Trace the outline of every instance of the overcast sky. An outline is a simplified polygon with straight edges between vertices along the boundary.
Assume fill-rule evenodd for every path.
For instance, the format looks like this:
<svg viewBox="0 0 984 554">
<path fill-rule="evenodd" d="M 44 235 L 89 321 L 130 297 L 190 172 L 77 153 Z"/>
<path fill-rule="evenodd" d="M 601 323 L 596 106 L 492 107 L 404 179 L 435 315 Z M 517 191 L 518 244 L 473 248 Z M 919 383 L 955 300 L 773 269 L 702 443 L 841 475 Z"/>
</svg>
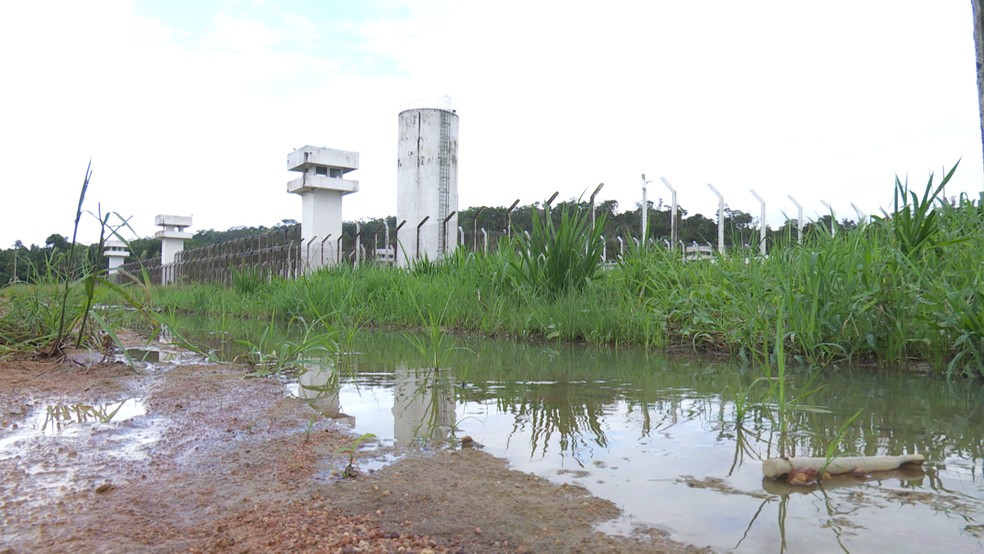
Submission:
<svg viewBox="0 0 984 554">
<path fill-rule="evenodd" d="M 540 202 L 557 190 L 562 200 L 587 194 L 604 181 L 600 199 L 617 199 L 620 209 L 632 209 L 641 198 L 641 173 L 651 180 L 650 199 L 670 198 L 659 177 L 665 177 L 678 189 L 680 205 L 713 218 L 716 200 L 706 183 L 714 183 L 730 207 L 759 215 L 752 187 L 766 199 L 772 226 L 796 211 L 786 194 L 797 197 L 810 219 L 826 213 L 821 199 L 832 205 L 838 217 L 856 218 L 852 203 L 867 214 L 890 205 L 896 173 L 921 191 L 929 175 L 962 160 L 947 194 L 978 194 L 984 181 L 970 0 L 922 0 L 550 2 L 500 0 L 492 2 L 238 0 L 98 1 L 0 2 L 0 249 L 16 241 L 41 244 L 52 232 L 69 236 L 85 167 L 91 157 L 94 171 L 85 207 L 128 216 L 138 237 L 153 235 L 156 214 L 194 215 L 193 231 L 245 225 L 273 225 L 285 218 L 301 219 L 301 198 L 286 193 L 286 154 L 306 144 L 360 152 L 360 192 L 344 199 L 345 220 L 396 214 L 397 114 L 406 103 L 449 96 L 460 117 L 459 172 L 460 207 Z M 80 240 L 97 241 L 96 219 L 87 216 Z"/>
</svg>

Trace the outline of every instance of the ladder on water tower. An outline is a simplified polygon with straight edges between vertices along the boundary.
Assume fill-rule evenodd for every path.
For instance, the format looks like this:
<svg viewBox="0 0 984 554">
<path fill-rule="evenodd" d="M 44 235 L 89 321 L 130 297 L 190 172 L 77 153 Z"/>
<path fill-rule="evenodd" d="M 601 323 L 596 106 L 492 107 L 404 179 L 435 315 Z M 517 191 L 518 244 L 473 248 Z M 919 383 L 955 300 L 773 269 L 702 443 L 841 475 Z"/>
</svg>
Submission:
<svg viewBox="0 0 984 554">
<path fill-rule="evenodd" d="M 438 222 L 440 226 L 440 235 L 438 245 L 440 254 L 445 254 L 447 250 L 447 230 L 444 223 L 449 214 L 450 162 L 450 141 L 451 113 L 442 109 L 440 113 L 440 139 L 438 157 L 439 166 L 438 201 Z"/>
</svg>

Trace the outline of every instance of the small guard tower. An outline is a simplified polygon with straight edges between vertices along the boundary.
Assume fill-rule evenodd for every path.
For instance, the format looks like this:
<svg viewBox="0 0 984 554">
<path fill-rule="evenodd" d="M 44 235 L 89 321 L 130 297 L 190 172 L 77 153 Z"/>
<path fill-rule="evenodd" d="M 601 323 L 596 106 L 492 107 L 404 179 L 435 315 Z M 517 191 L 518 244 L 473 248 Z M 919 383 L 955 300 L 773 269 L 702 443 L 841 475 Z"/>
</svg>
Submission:
<svg viewBox="0 0 984 554">
<path fill-rule="evenodd" d="M 115 275 L 119 272 L 119 268 L 123 265 L 125 260 L 130 254 L 125 243 L 121 241 L 113 240 L 109 240 L 104 243 L 105 249 L 103 255 L 108 258 L 108 275 Z"/>
<path fill-rule="evenodd" d="M 307 145 L 288 154 L 287 170 L 301 172 L 301 176 L 288 182 L 286 191 L 302 196 L 302 255 L 306 260 L 306 270 L 311 271 L 336 262 L 339 258 L 336 245 L 342 234 L 342 196 L 359 191 L 359 181 L 344 178 L 347 173 L 359 168 L 359 153 Z"/>
<path fill-rule="evenodd" d="M 192 235 L 184 230 L 192 225 L 192 216 L 157 215 L 155 219 L 155 224 L 163 229 L 155 234 L 155 238 L 162 238 L 161 263 L 166 269 L 162 272 L 162 284 L 168 284 L 173 281 L 174 271 L 167 271 L 166 266 L 174 263 L 179 252 L 183 251 L 185 241 L 191 239 Z"/>
</svg>

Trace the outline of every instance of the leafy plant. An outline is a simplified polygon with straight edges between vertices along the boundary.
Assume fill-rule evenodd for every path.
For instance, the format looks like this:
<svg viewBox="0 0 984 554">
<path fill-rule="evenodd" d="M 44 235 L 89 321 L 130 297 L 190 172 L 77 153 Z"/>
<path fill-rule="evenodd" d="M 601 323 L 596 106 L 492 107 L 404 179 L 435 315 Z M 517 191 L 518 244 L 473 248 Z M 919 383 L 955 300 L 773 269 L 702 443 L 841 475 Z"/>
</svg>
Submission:
<svg viewBox="0 0 984 554">
<path fill-rule="evenodd" d="M 355 478 L 359 476 L 359 472 L 354 463 L 354 458 L 356 453 L 362 444 L 367 442 L 376 441 L 378 437 L 371 433 L 366 433 L 361 435 L 347 445 L 337 450 L 334 455 L 348 454 L 348 462 L 342 473 L 343 478 Z"/>
<path fill-rule="evenodd" d="M 305 429 L 305 436 L 304 443 L 309 443 L 312 431 L 319 418 L 319 414 L 315 413 L 308 420 Z"/>
<path fill-rule="evenodd" d="M 890 223 L 901 253 L 908 258 L 916 257 L 925 250 L 941 246 L 934 242 L 940 231 L 939 213 L 933 209 L 936 204 L 942 202 L 941 195 L 959 165 L 959 160 L 934 188 L 932 173 L 930 176 L 921 198 L 908 188 L 908 179 L 903 184 L 896 175 L 893 212 L 887 219 Z"/>
<path fill-rule="evenodd" d="M 337 354 L 339 350 L 334 331 L 327 327 L 323 317 L 310 324 L 300 317 L 294 317 L 289 327 L 300 325 L 303 330 L 301 341 L 278 339 L 274 317 L 265 329 L 257 341 L 245 340 L 237 341 L 250 349 L 244 360 L 252 370 L 246 377 L 264 377 L 280 373 L 287 373 L 299 369 L 301 360 L 305 358 L 320 357 Z"/>
<path fill-rule="evenodd" d="M 847 432 L 850 427 L 861 414 L 861 410 L 858 410 L 854 415 L 842 423 L 835 435 L 828 444 L 826 449 L 825 462 L 819 472 L 821 479 L 826 472 L 831 463 L 837 458 L 837 447 Z"/>
<path fill-rule="evenodd" d="M 565 205 L 561 208 L 559 225 L 548 215 L 542 216 L 536 211 L 532 212 L 532 231 L 528 236 L 517 228 L 514 234 L 517 257 L 510 262 L 512 276 L 517 284 L 524 284 L 535 291 L 555 296 L 571 291 L 580 291 L 599 269 L 604 246 L 601 240 L 601 231 L 605 224 L 604 214 L 592 225 L 589 211 L 576 209 Z"/>
<path fill-rule="evenodd" d="M 81 189 L 73 229 L 73 234 L 68 253 L 66 274 L 61 299 L 59 321 L 57 330 L 47 352 L 49 356 L 61 355 L 67 333 L 72 329 L 74 321 L 66 325 L 66 314 L 71 284 L 70 274 L 74 269 L 74 260 L 76 249 L 78 228 L 82 217 L 84 200 L 92 174 L 90 159 Z M 91 296 L 87 296 L 85 313 L 89 312 L 87 307 L 91 305 Z M 87 287 L 87 292 L 91 295 L 91 287 Z M 81 341 L 81 332 L 79 339 Z"/>
<path fill-rule="evenodd" d="M 85 174 L 78 200 L 72 238 L 62 252 L 56 246 L 47 256 L 43 267 L 34 268 L 35 274 L 34 283 L 30 285 L 18 285 L 16 289 L 4 289 L 6 304 L 0 312 L 0 352 L 33 352 L 51 357 L 61 356 L 68 345 L 105 351 L 115 345 L 127 356 L 114 327 L 115 321 L 111 311 L 93 310 L 94 306 L 104 298 L 103 292 L 115 291 L 122 302 L 150 322 L 158 322 L 156 316 L 132 293 L 106 277 L 106 269 L 96 267 L 96 261 L 89 256 L 93 249 L 78 246 L 77 235 L 83 212 L 88 213 L 98 219 L 100 226 L 100 238 L 94 249 L 97 256 L 103 251 L 107 236 L 119 237 L 122 229 L 129 228 L 128 221 L 120 217 L 120 223 L 111 225 L 109 221 L 114 212 L 103 214 L 101 208 L 95 214 L 83 209 L 92 174 L 91 161 Z"/>
<path fill-rule="evenodd" d="M 268 280 L 268 276 L 256 269 L 249 268 L 241 270 L 237 268 L 230 268 L 232 288 L 236 291 L 245 296 L 250 296 L 255 294 L 261 290 Z"/>
<path fill-rule="evenodd" d="M 418 305 L 418 312 L 424 321 L 423 333 L 419 335 L 408 333 L 403 333 L 406 340 L 422 355 L 428 360 L 428 364 L 435 370 L 441 369 L 445 359 L 450 353 L 459 348 L 453 339 L 444 332 L 442 326 L 442 321 L 446 313 L 451 300 L 449 296 L 448 301 L 440 315 L 435 315 L 434 311 L 425 311 Z"/>
<path fill-rule="evenodd" d="M 767 377 L 759 377 L 754 380 L 745 388 L 737 392 L 732 400 L 735 412 L 735 424 L 740 425 L 750 415 L 749 412 L 754 407 L 760 406 L 764 398 L 755 399 L 752 394 L 753 390 L 761 383 L 767 383 L 771 380 Z M 767 396 L 768 390 L 764 396 Z"/>
<path fill-rule="evenodd" d="M 439 261 L 432 260 L 426 255 L 423 256 L 411 261 L 410 266 L 410 272 L 415 275 L 433 275 L 438 273 L 441 265 Z"/>
<path fill-rule="evenodd" d="M 940 326 L 956 337 L 953 346 L 956 352 L 946 367 L 949 375 L 957 374 L 972 375 L 976 373 L 978 377 L 984 377 L 984 291 L 977 287 L 950 293 L 947 298 L 947 313 Z"/>
<path fill-rule="evenodd" d="M 788 337 L 784 330 L 783 318 L 784 308 L 781 304 L 776 324 L 774 356 L 777 372 L 774 377 L 771 372 L 771 366 L 767 363 L 765 376 L 769 383 L 769 388 L 766 394 L 766 398 L 773 403 L 778 425 L 780 455 L 792 455 L 788 446 L 792 442 L 790 437 L 791 431 L 790 418 L 792 411 L 804 411 L 827 412 L 822 408 L 806 404 L 805 400 L 820 390 L 820 387 L 814 385 L 815 373 L 806 383 L 799 394 L 792 395 L 789 390 L 789 386 L 786 365 L 785 343 Z"/>
<path fill-rule="evenodd" d="M 337 340 L 340 354 L 355 354 L 355 350 L 358 337 L 365 325 L 359 316 L 346 318 L 341 318 L 340 327 Z"/>
</svg>

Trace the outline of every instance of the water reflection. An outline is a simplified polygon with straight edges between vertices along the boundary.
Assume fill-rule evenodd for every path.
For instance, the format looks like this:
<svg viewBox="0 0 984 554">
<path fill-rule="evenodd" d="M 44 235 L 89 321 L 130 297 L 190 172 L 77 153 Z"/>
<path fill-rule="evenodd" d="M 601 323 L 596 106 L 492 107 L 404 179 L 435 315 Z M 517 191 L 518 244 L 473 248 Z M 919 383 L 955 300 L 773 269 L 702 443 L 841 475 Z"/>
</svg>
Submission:
<svg viewBox="0 0 984 554">
<path fill-rule="evenodd" d="M 46 406 L 38 422 L 37 428 L 42 432 L 59 432 L 73 424 L 118 422 L 146 414 L 146 410 L 142 402 L 137 399 L 127 399 L 122 401 L 99 404 L 80 403 L 68 404 L 56 404 Z"/>
<path fill-rule="evenodd" d="M 822 484 L 808 485 L 790 485 L 786 481 L 767 478 L 762 478 L 762 488 L 769 493 L 782 496 L 797 495 L 810 495 L 819 491 L 829 492 L 835 489 L 852 488 L 860 489 L 869 486 L 880 486 L 888 482 L 894 482 L 894 485 L 904 489 L 915 489 L 924 488 L 927 483 L 927 471 L 917 466 L 856 476 L 851 474 L 835 475 L 824 479 Z"/>
<path fill-rule="evenodd" d="M 334 364 L 318 361 L 308 361 L 303 364 L 304 370 L 299 374 L 296 386 L 291 387 L 291 392 L 295 396 L 304 400 L 322 415 L 350 428 L 356 428 L 356 418 L 343 412 L 340 400 L 339 374 Z"/>
<path fill-rule="evenodd" d="M 446 370 L 432 370 L 401 367 L 394 372 L 394 398 L 392 413 L 394 421 L 393 434 L 398 444 L 410 445 L 416 442 L 450 442 L 454 435 L 456 419 L 455 387 L 453 374 Z"/>
<path fill-rule="evenodd" d="M 358 405 L 364 391 L 370 394 L 377 388 L 389 389 L 392 393 L 376 405 L 372 419 L 378 421 L 381 405 L 389 405 L 390 423 L 381 430 L 378 425 L 369 431 L 381 437 L 389 437 L 406 446 L 418 443 L 449 443 L 454 437 L 456 418 L 456 385 L 451 372 L 401 367 L 382 380 L 375 379 L 379 374 L 368 374 L 369 382 L 359 381 L 360 385 L 344 387 L 342 382 L 357 374 L 346 364 L 346 371 L 340 371 L 334 362 L 319 360 L 303 362 L 304 370 L 297 376 L 297 382 L 287 385 L 291 394 L 305 401 L 321 414 L 353 429 L 357 427 L 357 416 L 343 411 L 343 395 L 350 403 Z"/>
<path fill-rule="evenodd" d="M 740 425 L 735 423 L 733 402 L 721 392 L 743 390 L 759 375 L 740 368 L 691 360 L 676 361 L 597 349 L 577 349 L 484 340 L 464 341 L 467 351 L 451 351 L 447 364 L 454 371 L 436 379 L 409 369 L 418 353 L 398 334 L 363 333 L 354 348 L 360 352 L 344 366 L 353 383 L 365 376 L 391 376 L 362 382 L 369 387 L 392 387 L 397 375 L 412 384 L 401 387 L 401 395 L 431 384 L 445 387 L 441 395 L 453 394 L 453 400 L 444 402 L 475 403 L 513 415 L 516 432 L 530 432 L 532 449 L 545 455 L 544 445 L 555 440 L 566 454 L 583 447 L 605 448 L 610 438 L 602 422 L 618 409 L 635 422 L 635 435 L 640 441 L 658 436 L 671 439 L 677 426 L 692 421 L 717 434 L 717 440 L 733 445 L 731 471 L 765 456 L 778 455 L 772 410 L 759 410 Z M 864 370 L 829 372 L 823 376 L 824 386 L 810 398 L 811 403 L 825 407 L 827 412 L 797 411 L 790 412 L 791 448 L 798 456 L 824 456 L 841 423 L 860 408 L 862 415 L 846 432 L 838 449 L 844 454 L 865 455 L 920 453 L 978 480 L 984 449 L 984 436 L 978 423 L 984 419 L 984 387 L 973 381 L 944 381 L 922 376 Z M 196 335 L 191 328 L 182 330 L 182 337 L 232 360 L 242 348 L 228 331 L 215 331 L 213 326 L 198 324 L 209 332 Z M 798 384 L 795 375 L 790 385 L 794 395 Z M 329 380 L 309 374 L 307 378 Z"/>
<path fill-rule="evenodd" d="M 121 362 L 130 363 L 149 371 L 163 370 L 170 369 L 182 363 L 196 363 L 200 361 L 200 356 L 186 350 L 158 346 L 153 347 L 129 348 L 117 355 L 116 359 Z M 162 344 L 176 344 L 170 341 L 177 340 L 168 329 L 164 328 L 160 332 L 158 338 Z"/>
<path fill-rule="evenodd" d="M 984 520 L 984 485 L 980 474 L 984 451 L 984 388 L 978 382 L 937 380 L 925 376 L 867 370 L 830 371 L 821 376 L 824 387 L 809 400 L 827 411 L 790 411 L 788 445 L 798 456 L 825 456 L 829 442 L 838 440 L 836 450 L 843 455 L 923 454 L 930 462 L 915 473 L 880 474 L 876 479 L 826 482 L 823 488 L 791 488 L 781 482 L 762 481 L 761 458 L 779 454 L 777 425 L 772 407 L 765 406 L 738 423 L 731 391 L 744 391 L 759 374 L 742 368 L 693 360 L 673 360 L 625 352 L 486 341 L 463 341 L 470 351 L 450 352 L 446 365 L 451 369 L 437 372 L 414 369 L 418 354 L 401 336 L 365 333 L 337 379 L 308 377 L 310 390 L 324 389 L 320 402 L 352 419 L 357 433 L 369 432 L 405 444 L 422 441 L 446 441 L 465 432 L 516 467 L 564 483 L 577 483 L 624 508 L 626 517 L 605 527 L 606 531 L 628 531 L 637 523 L 659 526 L 681 540 L 739 552 L 779 551 L 984 550 L 980 521 Z M 791 396 L 807 385 L 806 374 L 791 375 Z M 860 409 L 863 415 L 838 439 L 839 425 Z"/>
</svg>

